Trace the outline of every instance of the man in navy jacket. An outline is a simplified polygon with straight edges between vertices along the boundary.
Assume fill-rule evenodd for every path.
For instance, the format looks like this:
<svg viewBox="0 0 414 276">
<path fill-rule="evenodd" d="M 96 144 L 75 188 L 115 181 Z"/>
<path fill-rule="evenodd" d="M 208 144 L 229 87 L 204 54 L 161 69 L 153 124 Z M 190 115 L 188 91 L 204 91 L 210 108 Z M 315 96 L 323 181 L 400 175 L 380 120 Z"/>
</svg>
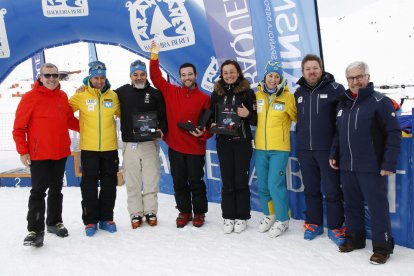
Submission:
<svg viewBox="0 0 414 276">
<path fill-rule="evenodd" d="M 336 82 L 333 75 L 323 70 L 322 61 L 318 56 L 310 54 L 305 56 L 302 62 L 302 69 L 303 77 L 298 80 L 299 87 L 295 93 L 295 97 L 297 109 L 296 142 L 296 148 L 301 170 L 303 182 L 305 189 L 306 215 L 304 227 L 304 239 L 311 240 L 323 233 L 323 199 L 325 199 L 328 235 L 337 245 L 344 244 L 345 238 L 343 224 L 344 220 L 343 195 L 340 186 L 338 171 L 332 169 L 329 165 L 329 154 L 335 131 L 335 114 L 338 96 L 343 94 L 345 89 L 342 85 Z"/>
<path fill-rule="evenodd" d="M 369 69 L 366 63 L 357 61 L 347 66 L 346 73 L 349 88 L 340 99 L 337 108 L 337 129 L 331 150 L 329 163 L 333 169 L 340 169 L 340 177 L 343 189 L 345 202 L 345 214 L 347 230 L 346 242 L 339 247 L 340 252 L 348 252 L 365 247 L 366 234 L 365 229 L 365 217 L 364 200 L 367 204 L 371 217 L 372 241 L 374 254 L 370 257 L 370 262 L 374 264 L 384 264 L 393 252 L 394 244 L 392 236 L 387 195 L 386 176 L 395 173 L 399 154 L 401 139 L 401 134 L 392 101 L 385 96 L 375 91 L 373 85 L 370 81 Z"/>
</svg>

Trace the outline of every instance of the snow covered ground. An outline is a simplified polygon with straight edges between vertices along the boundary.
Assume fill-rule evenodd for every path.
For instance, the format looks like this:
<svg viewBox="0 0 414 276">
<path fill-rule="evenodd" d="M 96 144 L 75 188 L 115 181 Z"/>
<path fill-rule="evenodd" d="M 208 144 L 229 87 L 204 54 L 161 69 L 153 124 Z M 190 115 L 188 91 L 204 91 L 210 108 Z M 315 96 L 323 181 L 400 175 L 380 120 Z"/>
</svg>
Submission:
<svg viewBox="0 0 414 276">
<path fill-rule="evenodd" d="M 349 253 L 339 253 L 336 246 L 327 238 L 326 233 L 312 241 L 303 240 L 302 221 L 292 220 L 288 232 L 273 240 L 265 234 L 257 232 L 257 226 L 261 217 L 260 213 L 253 212 L 246 231 L 240 234 L 223 234 L 222 229 L 221 209 L 219 204 L 210 203 L 205 225 L 199 229 L 190 225 L 180 230 L 175 227 L 176 212 L 174 196 L 159 194 L 159 226 L 153 227 L 144 224 L 141 228 L 134 230 L 130 227 L 126 206 L 126 190 L 124 186 L 118 188 L 118 194 L 115 210 L 115 218 L 119 232 L 112 234 L 99 230 L 95 236 L 90 238 L 85 236 L 81 218 L 80 195 L 80 188 L 64 187 L 64 201 L 63 220 L 69 231 L 69 238 L 60 238 L 51 234 L 45 234 L 45 245 L 41 248 L 24 247 L 22 243 L 26 233 L 26 216 L 29 188 L 0 188 L 0 220 L 3 224 L 0 228 L 0 275 L 319 275 L 364 275 L 411 276 L 413 271 L 414 250 L 397 246 L 387 265 L 375 266 L 369 263 L 372 248 L 369 240 L 366 248 Z"/>
</svg>

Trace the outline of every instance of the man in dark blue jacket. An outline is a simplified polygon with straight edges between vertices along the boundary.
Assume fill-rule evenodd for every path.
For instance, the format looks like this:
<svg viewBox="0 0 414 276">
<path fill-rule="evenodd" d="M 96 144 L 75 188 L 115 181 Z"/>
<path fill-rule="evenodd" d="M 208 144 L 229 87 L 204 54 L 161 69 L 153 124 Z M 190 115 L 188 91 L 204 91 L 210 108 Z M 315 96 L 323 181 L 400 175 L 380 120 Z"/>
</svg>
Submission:
<svg viewBox="0 0 414 276">
<path fill-rule="evenodd" d="M 365 217 L 364 200 L 367 204 L 371 217 L 372 241 L 374 254 L 370 257 L 370 262 L 374 264 L 384 264 L 393 252 L 394 244 L 392 236 L 387 195 L 386 176 L 395 173 L 400 149 L 401 135 L 399 125 L 392 102 L 389 98 L 375 91 L 371 82 L 368 65 L 363 62 L 352 62 L 345 70 L 349 88 L 340 99 L 337 108 L 337 129 L 332 146 L 329 163 L 333 169 L 340 169 L 340 177 L 343 189 L 345 202 L 345 214 L 347 230 L 346 242 L 339 247 L 340 252 L 348 252 L 365 247 L 366 234 L 365 229 Z"/>
<path fill-rule="evenodd" d="M 305 189 L 306 215 L 304 236 L 305 240 L 312 240 L 323 233 L 323 190 L 325 197 L 328 232 L 328 236 L 338 245 L 344 244 L 345 238 L 343 224 L 344 220 L 343 197 L 339 180 L 339 173 L 329 166 L 329 153 L 335 131 L 335 114 L 338 96 L 344 93 L 345 88 L 336 82 L 333 75 L 323 71 L 322 61 L 318 56 L 309 54 L 303 58 L 302 65 L 303 77 L 297 82 L 300 87 L 296 90 L 295 95 L 297 110 L 296 141 L 296 148 L 301 170 L 302 178 Z"/>
</svg>

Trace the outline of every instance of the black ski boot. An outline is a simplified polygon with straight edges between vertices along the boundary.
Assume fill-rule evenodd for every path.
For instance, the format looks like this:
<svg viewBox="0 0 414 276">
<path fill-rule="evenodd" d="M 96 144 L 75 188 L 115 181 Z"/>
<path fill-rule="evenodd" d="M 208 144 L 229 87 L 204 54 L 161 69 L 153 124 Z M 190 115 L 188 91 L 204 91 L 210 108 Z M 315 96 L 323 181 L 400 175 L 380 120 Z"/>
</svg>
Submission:
<svg viewBox="0 0 414 276">
<path fill-rule="evenodd" d="M 24 246 L 28 246 L 41 247 L 43 246 L 44 236 L 44 231 L 38 232 L 31 231 L 25 238 L 24 241 Z"/>
<path fill-rule="evenodd" d="M 49 226 L 48 224 L 47 228 L 47 232 L 49 233 L 53 233 L 60 237 L 67 237 L 68 235 L 68 231 L 63 224 L 64 223 L 58 223 L 55 225 Z"/>
</svg>

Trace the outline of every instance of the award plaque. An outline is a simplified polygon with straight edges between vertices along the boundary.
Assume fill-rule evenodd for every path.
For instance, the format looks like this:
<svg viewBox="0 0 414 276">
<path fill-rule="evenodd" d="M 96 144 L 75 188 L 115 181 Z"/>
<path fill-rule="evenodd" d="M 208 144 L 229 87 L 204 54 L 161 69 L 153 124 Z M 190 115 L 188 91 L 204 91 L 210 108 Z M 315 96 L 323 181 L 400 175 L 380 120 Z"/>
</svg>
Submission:
<svg viewBox="0 0 414 276">
<path fill-rule="evenodd" d="M 205 126 L 206 126 L 210 119 L 212 113 L 210 109 L 206 109 L 202 111 L 199 117 L 199 119 L 197 127 L 199 130 L 203 130 Z"/>
<path fill-rule="evenodd" d="M 181 128 L 189 132 L 197 130 L 196 129 L 196 128 L 200 130 L 200 131 L 204 129 L 209 120 L 211 115 L 211 111 L 208 109 L 206 109 L 201 112 L 199 116 L 198 124 L 196 127 L 191 121 L 183 122 L 179 122 L 178 125 Z"/>
<path fill-rule="evenodd" d="M 215 108 L 216 121 L 216 125 L 210 129 L 210 132 L 217 134 L 225 135 L 238 136 L 238 130 L 242 122 L 240 117 L 238 116 L 237 111 L 238 106 L 229 104 L 217 104 Z"/>
<path fill-rule="evenodd" d="M 133 129 L 134 137 L 137 141 L 148 140 L 157 138 L 161 138 L 161 133 L 157 130 L 158 126 L 157 113 L 155 112 L 141 112 L 139 113 L 135 113 L 132 115 L 133 123 Z"/>
</svg>

